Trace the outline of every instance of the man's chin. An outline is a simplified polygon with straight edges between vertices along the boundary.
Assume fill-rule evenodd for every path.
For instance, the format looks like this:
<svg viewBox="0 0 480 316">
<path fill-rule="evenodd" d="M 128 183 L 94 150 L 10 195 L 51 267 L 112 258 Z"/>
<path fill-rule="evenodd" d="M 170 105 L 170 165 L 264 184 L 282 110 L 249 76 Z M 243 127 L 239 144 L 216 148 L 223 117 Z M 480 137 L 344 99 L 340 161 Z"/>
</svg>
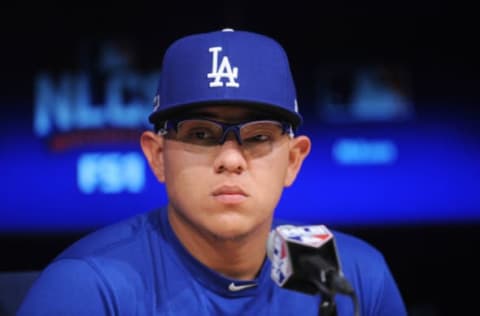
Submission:
<svg viewBox="0 0 480 316">
<path fill-rule="evenodd" d="M 223 222 L 210 229 L 210 234 L 217 240 L 222 241 L 220 240 L 227 241 L 241 241 L 245 239 L 252 233 L 253 229 L 252 225 L 243 225 L 237 222 L 227 223 Z"/>
<path fill-rule="evenodd" d="M 215 240 L 219 242 L 241 242 L 247 239 L 250 234 L 248 233 L 218 233 L 214 232 L 212 235 Z"/>
</svg>

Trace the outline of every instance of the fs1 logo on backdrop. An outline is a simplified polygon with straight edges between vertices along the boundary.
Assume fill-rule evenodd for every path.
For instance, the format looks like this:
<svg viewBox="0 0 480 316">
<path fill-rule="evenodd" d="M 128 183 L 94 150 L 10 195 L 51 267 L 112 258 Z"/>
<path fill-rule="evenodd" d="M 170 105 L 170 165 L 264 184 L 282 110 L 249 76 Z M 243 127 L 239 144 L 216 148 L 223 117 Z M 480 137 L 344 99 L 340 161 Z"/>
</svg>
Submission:
<svg viewBox="0 0 480 316">
<path fill-rule="evenodd" d="M 48 142 L 50 148 L 57 156 L 68 149 L 80 149 L 76 164 L 77 184 L 78 189 L 84 194 L 100 193 L 111 194 L 127 192 L 137 193 L 144 189 L 146 166 L 142 153 L 137 150 L 140 133 L 150 126 L 147 118 L 152 109 L 151 98 L 155 93 L 159 72 L 140 73 L 133 70 L 127 56 L 110 44 L 102 48 L 102 58 L 99 63 L 98 73 L 85 72 L 65 73 L 55 76 L 49 73 L 41 73 L 35 79 L 33 128 L 35 136 Z M 134 146 L 134 150 L 122 151 L 117 149 L 128 147 L 129 143 Z M 95 151 L 87 150 L 95 145 Z M 113 144 L 114 151 L 109 150 Z M 94 81 L 97 77 L 102 79 Z"/>
</svg>

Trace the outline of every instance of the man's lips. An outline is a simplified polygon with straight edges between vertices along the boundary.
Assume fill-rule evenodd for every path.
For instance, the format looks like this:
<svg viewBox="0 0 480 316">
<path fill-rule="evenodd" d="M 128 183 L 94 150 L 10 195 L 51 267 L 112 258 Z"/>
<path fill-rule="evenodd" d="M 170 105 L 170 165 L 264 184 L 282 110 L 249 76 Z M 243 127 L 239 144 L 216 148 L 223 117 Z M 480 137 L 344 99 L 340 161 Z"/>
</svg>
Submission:
<svg viewBox="0 0 480 316">
<path fill-rule="evenodd" d="M 237 186 L 222 186 L 212 191 L 212 195 L 217 201 L 228 204 L 237 204 L 243 202 L 248 196 L 243 189 Z"/>
</svg>

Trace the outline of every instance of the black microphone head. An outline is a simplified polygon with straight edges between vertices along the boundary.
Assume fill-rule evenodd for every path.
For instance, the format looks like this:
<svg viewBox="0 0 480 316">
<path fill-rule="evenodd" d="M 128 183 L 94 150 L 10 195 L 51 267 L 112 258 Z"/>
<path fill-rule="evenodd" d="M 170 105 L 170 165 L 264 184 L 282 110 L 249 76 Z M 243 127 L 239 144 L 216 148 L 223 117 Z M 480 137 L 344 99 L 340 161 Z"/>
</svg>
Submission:
<svg viewBox="0 0 480 316">
<path fill-rule="evenodd" d="M 267 244 L 267 254 L 272 263 L 271 278 L 281 287 L 309 294 L 315 294 L 322 291 L 331 291 L 329 281 L 329 275 L 341 275 L 341 269 L 333 234 L 324 225 L 308 226 L 299 226 L 283 225 L 277 227 L 270 233 Z"/>
</svg>

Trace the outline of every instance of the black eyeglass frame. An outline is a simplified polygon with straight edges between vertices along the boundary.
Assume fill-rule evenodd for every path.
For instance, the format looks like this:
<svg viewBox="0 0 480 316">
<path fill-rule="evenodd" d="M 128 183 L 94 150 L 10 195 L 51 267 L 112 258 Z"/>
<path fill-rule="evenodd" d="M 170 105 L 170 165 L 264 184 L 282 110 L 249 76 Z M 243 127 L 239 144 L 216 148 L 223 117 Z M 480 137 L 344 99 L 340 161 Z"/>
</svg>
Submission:
<svg viewBox="0 0 480 316">
<path fill-rule="evenodd" d="M 259 120 L 252 120 L 246 121 L 239 123 L 226 123 L 211 119 L 212 118 L 198 117 L 191 117 L 187 118 L 172 119 L 164 121 L 163 126 L 159 127 L 157 132 L 160 136 L 164 136 L 172 129 L 178 132 L 178 125 L 184 121 L 193 120 L 202 120 L 211 122 L 218 125 L 222 127 L 222 136 L 219 140 L 218 144 L 221 145 L 226 141 L 229 132 L 233 132 L 239 144 L 242 145 L 243 143 L 240 135 L 240 131 L 242 127 L 248 124 L 259 122 L 270 122 L 279 123 L 279 125 L 282 129 L 282 135 L 287 134 L 292 138 L 295 137 L 292 124 L 284 121 L 272 120 L 265 119 Z"/>
</svg>

